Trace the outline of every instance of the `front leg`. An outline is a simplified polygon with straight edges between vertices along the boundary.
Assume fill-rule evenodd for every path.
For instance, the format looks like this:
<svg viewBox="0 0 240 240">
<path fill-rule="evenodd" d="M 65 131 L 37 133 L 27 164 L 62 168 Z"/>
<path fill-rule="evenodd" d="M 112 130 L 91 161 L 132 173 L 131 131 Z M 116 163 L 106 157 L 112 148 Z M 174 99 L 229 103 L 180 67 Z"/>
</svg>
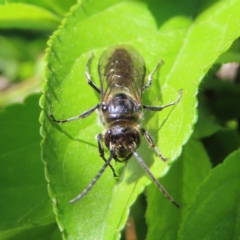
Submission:
<svg viewBox="0 0 240 240">
<path fill-rule="evenodd" d="M 102 159 L 106 162 L 107 161 L 104 155 L 104 148 L 102 142 L 103 144 L 103 136 L 102 134 L 98 134 L 97 137 L 98 142 L 99 154 Z M 115 174 L 115 170 L 111 164 L 109 164 L 110 167 L 113 173 L 113 175 L 114 177 L 118 177 L 116 173 Z"/>
</svg>

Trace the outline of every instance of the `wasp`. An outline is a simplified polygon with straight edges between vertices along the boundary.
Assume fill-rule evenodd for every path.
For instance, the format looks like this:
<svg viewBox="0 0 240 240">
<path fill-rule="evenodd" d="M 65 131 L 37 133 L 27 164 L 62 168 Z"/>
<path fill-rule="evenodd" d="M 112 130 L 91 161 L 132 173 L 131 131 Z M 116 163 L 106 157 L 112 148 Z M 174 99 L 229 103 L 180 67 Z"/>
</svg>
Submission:
<svg viewBox="0 0 240 240">
<path fill-rule="evenodd" d="M 127 162 L 133 155 L 151 179 L 163 193 L 175 206 L 180 207 L 153 175 L 137 151 L 143 135 L 150 147 L 154 149 L 156 153 L 163 161 L 167 160 L 161 153 L 148 132 L 140 126 L 143 118 L 143 110 L 154 111 L 160 111 L 168 107 L 173 106 L 180 101 L 182 94 L 181 89 L 176 100 L 164 106 L 150 106 L 142 104 L 142 95 L 146 89 L 148 89 L 152 82 L 153 75 L 164 61 L 160 61 L 148 76 L 146 84 L 144 84 L 146 69 L 144 61 L 140 54 L 133 47 L 126 45 L 120 45 L 107 48 L 100 58 L 98 64 L 98 73 L 100 81 L 100 88 L 94 83 L 89 72 L 89 67 L 92 56 L 92 53 L 86 65 L 85 75 L 88 83 L 100 96 L 101 100 L 97 105 L 81 114 L 77 116 L 64 120 L 56 120 L 52 114 L 49 115 L 55 123 L 64 123 L 73 121 L 79 119 L 86 118 L 96 110 L 99 110 L 100 119 L 106 130 L 104 132 L 97 135 L 98 146 L 100 157 L 106 162 L 95 177 L 85 189 L 76 197 L 69 202 L 73 203 L 79 200 L 91 189 L 108 166 L 112 169 L 113 175 L 117 176 L 111 163 L 113 159 L 118 162 Z M 104 152 L 104 142 L 111 155 L 106 159 Z"/>
</svg>

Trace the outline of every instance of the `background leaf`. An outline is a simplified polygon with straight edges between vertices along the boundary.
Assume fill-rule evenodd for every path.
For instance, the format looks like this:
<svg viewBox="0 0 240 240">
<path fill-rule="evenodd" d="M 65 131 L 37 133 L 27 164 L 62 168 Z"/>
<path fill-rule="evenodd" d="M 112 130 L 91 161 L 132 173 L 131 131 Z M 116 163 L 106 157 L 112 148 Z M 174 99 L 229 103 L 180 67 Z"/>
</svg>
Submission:
<svg viewBox="0 0 240 240">
<path fill-rule="evenodd" d="M 240 164 L 239 160 L 240 156 L 240 151 L 238 150 L 227 157 L 223 164 L 221 164 L 214 169 L 213 169 L 208 178 L 205 179 L 194 202 L 189 210 L 184 222 L 181 227 L 179 234 L 179 239 L 212 239 L 210 240 L 219 239 L 238 239 L 238 231 L 236 227 L 237 219 L 239 218 L 238 213 L 240 194 L 239 188 L 240 182 Z"/>
<path fill-rule="evenodd" d="M 39 108 L 38 106 L 39 94 L 29 97 L 24 104 L 18 104 L 7 107 L 4 111 L 0 112 L 0 130 L 1 134 L 0 143 L 1 147 L 0 156 L 0 161 L 1 165 L 0 172 L 0 190 L 1 194 L 0 203 L 0 230 L 0 239 L 29 239 L 30 235 L 34 239 L 45 236 L 45 239 L 50 239 L 51 234 L 56 228 L 54 215 L 51 210 L 52 206 L 49 197 L 47 193 L 46 184 L 44 177 L 43 166 L 40 156 L 40 137 L 38 129 L 38 122 Z"/>
<path fill-rule="evenodd" d="M 172 194 L 181 207 L 180 209 L 174 208 L 158 190 L 154 185 L 150 185 L 147 190 L 147 198 L 148 206 L 146 214 L 146 220 L 149 227 L 148 233 L 146 239 L 177 239 L 177 233 L 181 222 L 186 213 L 188 207 L 193 200 L 196 192 L 200 184 L 207 175 L 211 169 L 211 164 L 202 144 L 199 140 L 190 139 L 184 147 L 181 155 L 177 162 L 172 167 L 168 174 L 160 180 L 161 182 L 166 189 Z"/>
<path fill-rule="evenodd" d="M 60 18 L 49 11 L 43 8 L 41 8 L 37 6 L 19 3 L 12 3 L 4 5 L 0 5 L 0 28 L 10 28 L 33 29 L 55 29 L 58 25 L 60 21 Z"/>
<path fill-rule="evenodd" d="M 70 8 L 70 7 L 76 3 L 76 0 L 63 1 L 53 0 L 47 0 L 49 1 L 41 0 L 3 0 L 1 2 L 0 0 L 0 4 L 4 4 L 21 3 L 38 6 L 42 8 L 44 8 L 48 10 L 56 13 L 59 15 L 64 15 Z"/>
</svg>

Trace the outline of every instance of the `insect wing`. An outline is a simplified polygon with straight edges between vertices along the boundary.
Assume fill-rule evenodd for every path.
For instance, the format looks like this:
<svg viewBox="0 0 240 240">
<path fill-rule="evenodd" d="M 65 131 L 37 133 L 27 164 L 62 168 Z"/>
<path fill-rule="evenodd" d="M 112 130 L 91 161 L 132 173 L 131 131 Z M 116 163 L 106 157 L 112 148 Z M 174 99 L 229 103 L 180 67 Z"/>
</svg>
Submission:
<svg viewBox="0 0 240 240">
<path fill-rule="evenodd" d="M 99 61 L 98 69 L 101 86 L 102 96 L 102 101 L 107 102 L 111 97 L 120 92 L 129 95 L 134 98 L 136 102 L 141 103 L 141 99 L 142 89 L 144 83 L 145 73 L 145 64 L 143 59 L 139 53 L 132 47 L 123 45 L 124 46 L 112 47 L 108 48 L 102 55 Z"/>
</svg>

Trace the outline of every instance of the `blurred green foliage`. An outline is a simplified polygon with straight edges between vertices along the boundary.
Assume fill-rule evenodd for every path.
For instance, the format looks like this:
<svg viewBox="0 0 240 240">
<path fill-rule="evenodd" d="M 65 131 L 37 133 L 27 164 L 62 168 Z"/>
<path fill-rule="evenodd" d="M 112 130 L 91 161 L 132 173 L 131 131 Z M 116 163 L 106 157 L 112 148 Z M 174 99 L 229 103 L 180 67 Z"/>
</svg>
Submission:
<svg viewBox="0 0 240 240">
<path fill-rule="evenodd" d="M 0 193 L 0 239 L 20 240 L 45 239 L 53 240 L 62 239 L 130 239 L 135 235 L 140 239 L 156 240 L 161 239 L 224 239 L 238 239 L 240 232 L 240 149 L 240 80 L 239 67 L 224 68 L 222 64 L 240 62 L 239 17 L 240 2 L 236 0 L 208 1 L 159 1 L 155 0 L 137 1 L 110 0 L 106 1 L 80 1 L 75 5 L 76 1 L 40 1 L 30 0 L 7 1 L 1 0 L 0 5 Z M 60 118 L 73 117 L 99 101 L 87 84 L 84 75 L 85 65 L 91 51 L 95 54 L 91 67 L 91 73 L 98 86 L 98 79 L 96 68 L 99 56 L 108 45 L 126 43 L 134 45 L 144 57 L 149 72 L 160 58 L 166 62 L 155 78 L 151 87 L 144 96 L 143 101 L 155 105 L 169 102 L 174 99 L 179 89 L 183 88 L 183 99 L 172 111 L 146 115 L 144 122 L 160 149 L 170 160 L 173 166 L 164 165 L 143 143 L 139 151 L 155 176 L 160 178 L 161 183 L 181 206 L 180 210 L 174 207 L 153 184 L 146 187 L 150 182 L 133 158 L 125 166 L 120 164 L 116 166 L 122 177 L 117 183 L 110 170 L 105 172 L 99 181 L 83 200 L 73 205 L 69 205 L 68 201 L 84 188 L 97 173 L 103 163 L 98 156 L 97 146 L 94 136 L 102 130 L 94 117 L 66 125 L 57 125 L 51 122 L 47 115 L 51 112 Z M 39 114 L 41 125 L 41 137 L 39 133 Z M 41 88 L 43 92 L 39 106 Z"/>
</svg>

